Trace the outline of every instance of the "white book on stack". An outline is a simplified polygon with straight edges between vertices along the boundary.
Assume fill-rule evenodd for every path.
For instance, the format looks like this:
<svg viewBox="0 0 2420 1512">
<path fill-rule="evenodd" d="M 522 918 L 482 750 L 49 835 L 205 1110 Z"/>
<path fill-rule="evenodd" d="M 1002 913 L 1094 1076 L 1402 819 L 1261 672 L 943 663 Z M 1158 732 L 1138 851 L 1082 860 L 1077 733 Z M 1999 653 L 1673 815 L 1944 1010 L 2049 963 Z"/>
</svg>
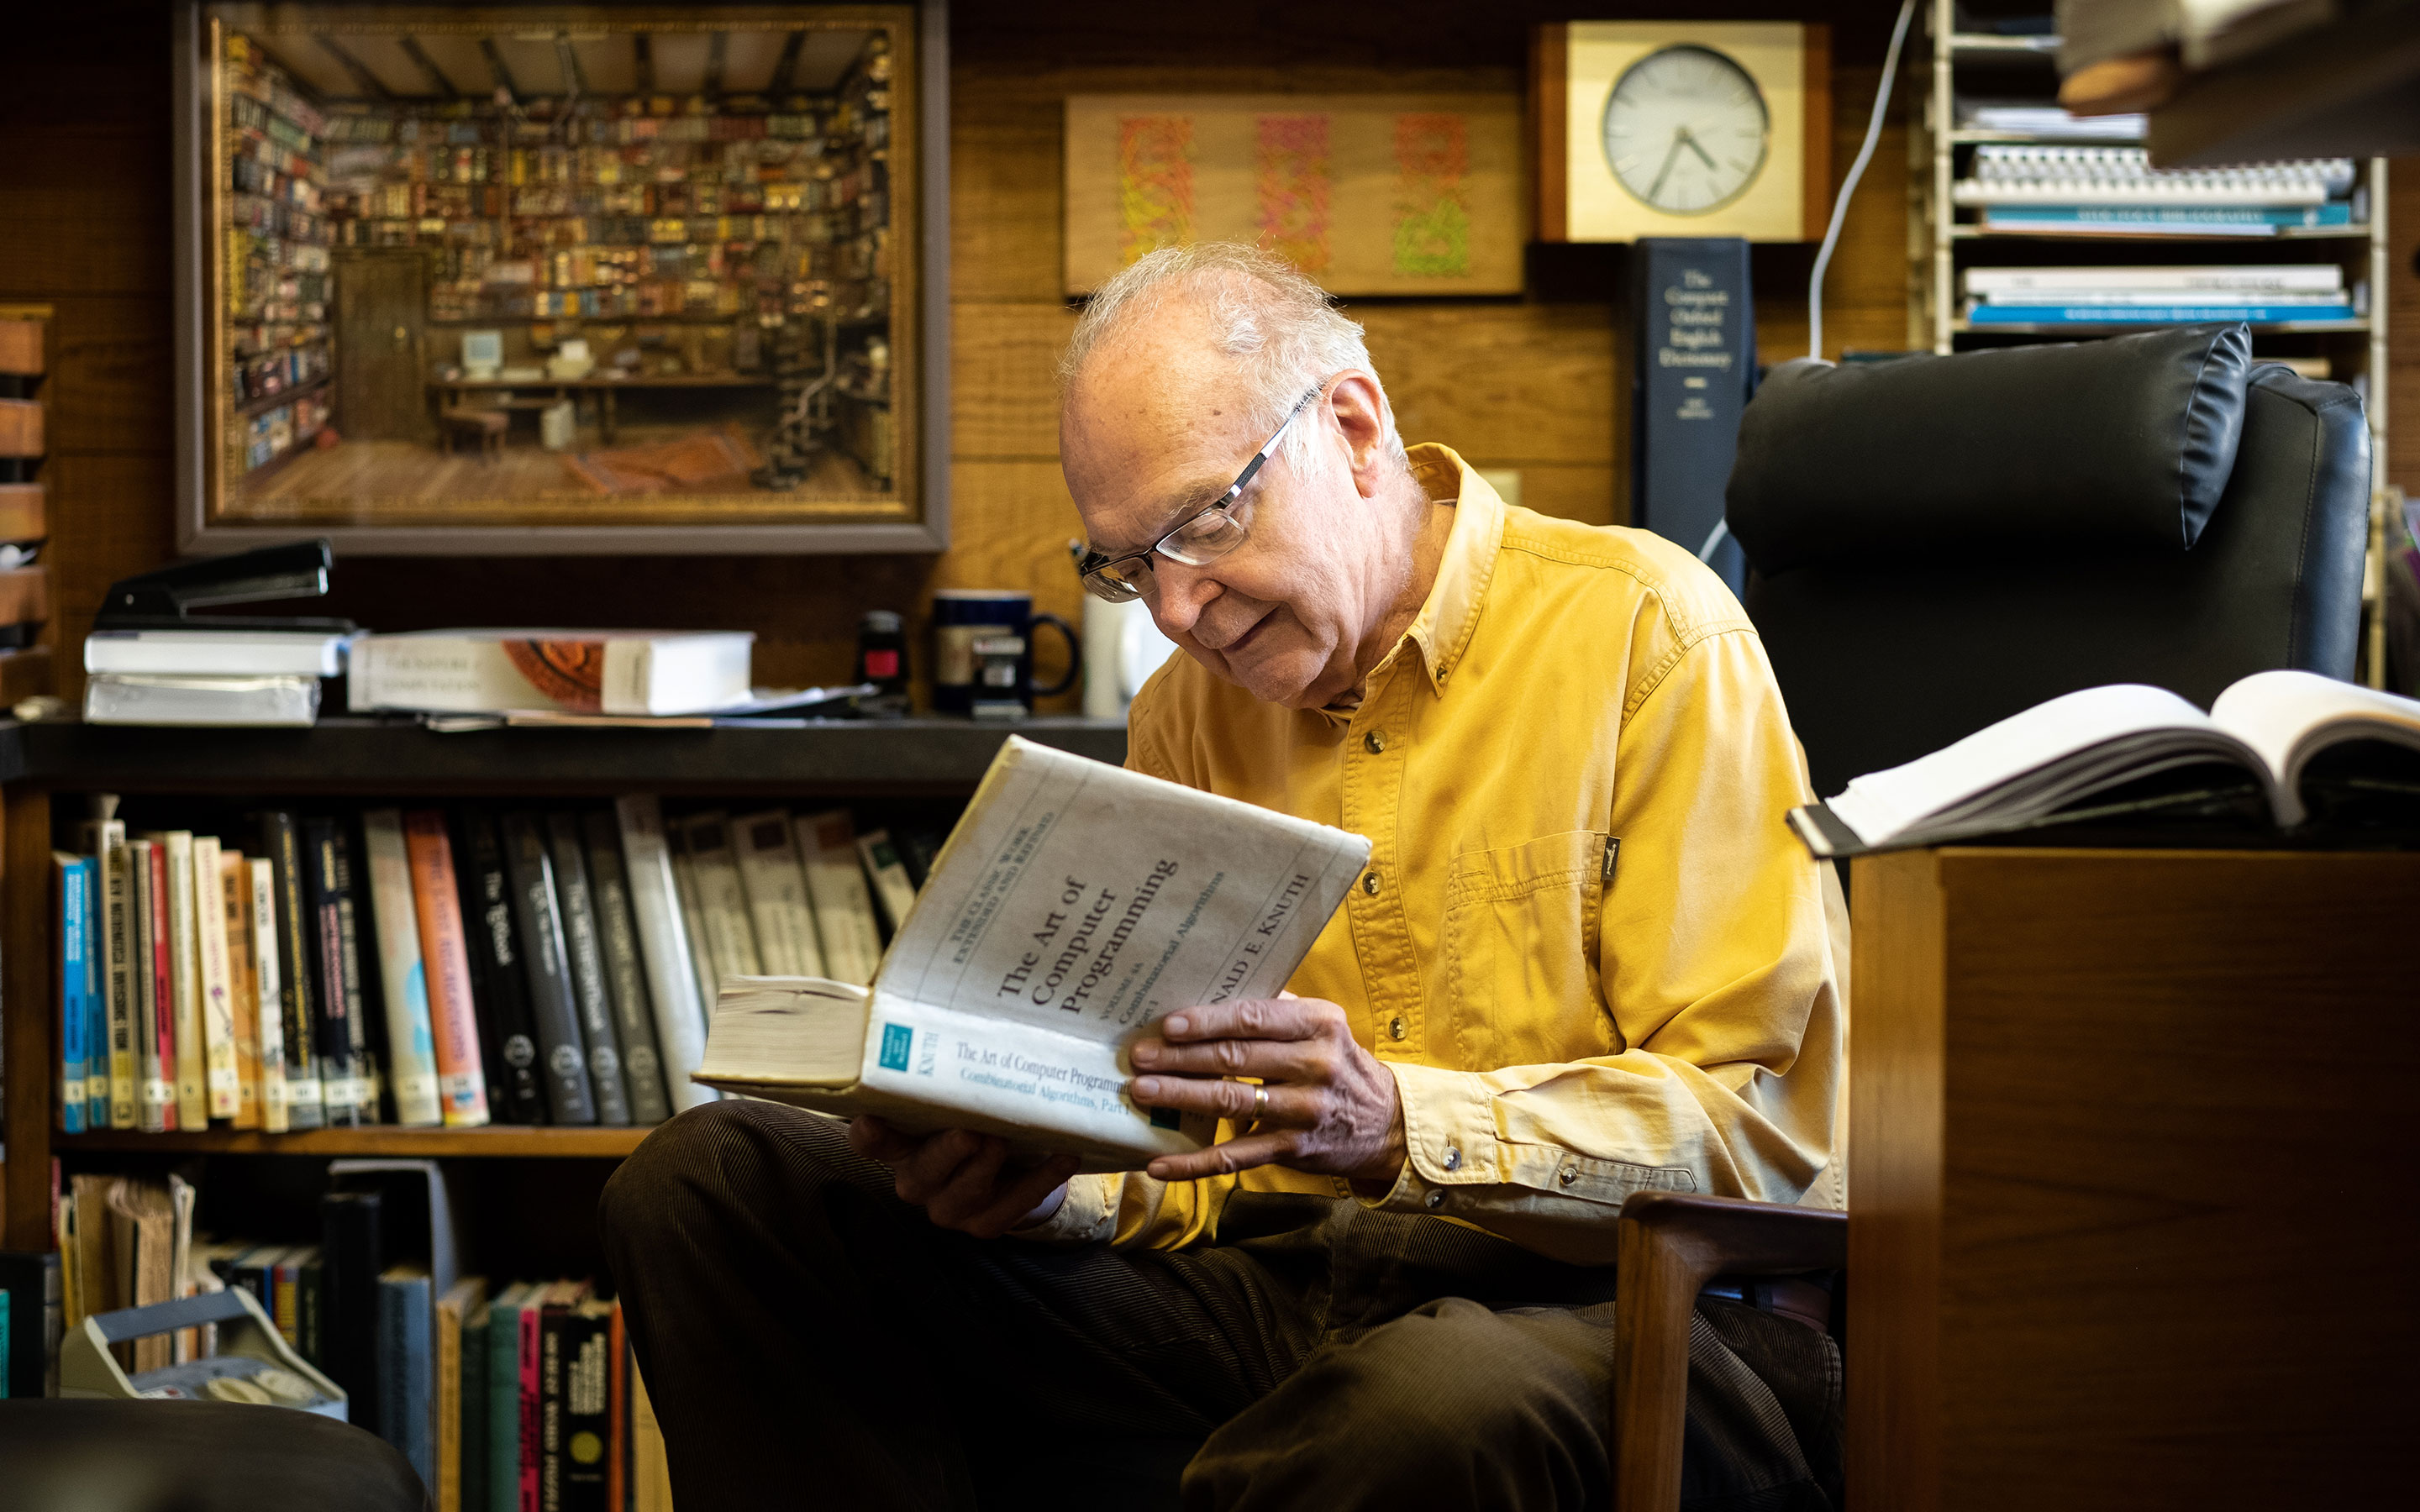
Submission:
<svg viewBox="0 0 2420 1512">
<path fill-rule="evenodd" d="M 312 631 L 194 629 L 96 630 L 87 635 L 83 652 L 87 673 L 129 673 L 156 675 L 283 676 L 329 677 L 344 672 L 350 636 Z"/>
<path fill-rule="evenodd" d="M 2050 296 L 2065 302 L 2077 294 L 2090 294 L 2096 302 L 2119 293 L 2157 296 L 2169 302 L 2181 293 L 2199 302 L 2211 302 L 2227 294 L 2240 294 L 2271 303 L 2288 295 L 2341 297 L 2344 270 L 2335 262 L 2277 265 L 2145 266 L 1973 268 L 1962 273 L 1962 285 L 1968 296 L 1999 299 L 2019 295 L 2018 302 L 2040 302 L 2036 296 Z"/>
<path fill-rule="evenodd" d="M 87 679 L 83 717 L 89 723 L 147 726 L 308 727 L 316 721 L 321 689 L 318 676 L 198 676 L 97 673 Z"/>
</svg>

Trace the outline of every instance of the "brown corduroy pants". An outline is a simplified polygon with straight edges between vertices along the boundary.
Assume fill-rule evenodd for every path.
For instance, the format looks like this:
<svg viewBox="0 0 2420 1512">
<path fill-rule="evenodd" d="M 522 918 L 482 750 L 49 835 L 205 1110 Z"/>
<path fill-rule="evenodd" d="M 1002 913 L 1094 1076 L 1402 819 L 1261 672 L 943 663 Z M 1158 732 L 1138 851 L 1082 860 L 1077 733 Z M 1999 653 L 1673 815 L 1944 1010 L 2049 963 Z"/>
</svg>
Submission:
<svg viewBox="0 0 2420 1512">
<path fill-rule="evenodd" d="M 652 1134 L 609 1183 L 600 1212 L 609 1261 L 669 1452 L 675 1497 L 685 1512 L 729 1508 L 1178 1507 L 1203 1509 L 1604 1508 L 1610 1505 L 1607 1438 L 1613 1360 L 1613 1273 L 1556 1263 L 1467 1227 L 1315 1197 L 1239 1194 L 1224 1211 L 1218 1243 L 1170 1254 L 983 1241 L 939 1228 L 893 1195 L 889 1171 L 851 1151 L 838 1123 L 772 1103 L 729 1101 L 688 1112 Z M 1837 1498 L 1840 1412 L 1838 1350 L 1815 1329 L 1740 1304 L 1702 1301 L 1695 1328 L 1684 1505 L 1732 1512 L 1829 1508 Z"/>
</svg>

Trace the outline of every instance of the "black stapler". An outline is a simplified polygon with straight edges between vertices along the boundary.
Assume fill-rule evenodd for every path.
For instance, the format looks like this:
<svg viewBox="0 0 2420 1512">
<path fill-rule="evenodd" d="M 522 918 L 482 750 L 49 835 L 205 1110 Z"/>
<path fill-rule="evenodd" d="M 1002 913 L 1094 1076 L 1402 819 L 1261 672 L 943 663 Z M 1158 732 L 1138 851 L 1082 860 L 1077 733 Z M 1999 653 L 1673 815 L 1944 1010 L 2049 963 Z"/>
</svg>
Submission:
<svg viewBox="0 0 2420 1512">
<path fill-rule="evenodd" d="M 328 593 L 333 553 L 329 541 L 320 539 L 197 560 L 117 581 L 111 586 L 93 624 L 98 630 L 225 629 L 350 635 L 358 628 L 351 620 L 316 617 L 190 615 L 194 608 L 288 599 Z"/>
</svg>

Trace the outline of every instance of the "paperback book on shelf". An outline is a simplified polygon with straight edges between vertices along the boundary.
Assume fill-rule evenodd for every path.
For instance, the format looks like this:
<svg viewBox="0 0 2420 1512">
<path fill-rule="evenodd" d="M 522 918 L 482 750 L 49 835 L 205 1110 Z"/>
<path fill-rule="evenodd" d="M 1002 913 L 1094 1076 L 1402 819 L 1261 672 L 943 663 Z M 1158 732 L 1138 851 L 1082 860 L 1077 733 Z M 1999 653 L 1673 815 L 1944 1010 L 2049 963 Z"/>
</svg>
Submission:
<svg viewBox="0 0 2420 1512">
<path fill-rule="evenodd" d="M 1837 857 L 2083 823 L 2219 822 L 2295 833 L 2317 821 L 2420 836 L 2420 702 L 2292 670 L 2245 676 L 2223 692 L 2207 714 L 2171 691 L 2132 684 L 2098 687 L 2055 698 L 1910 764 L 1854 779 L 1840 795 L 1791 812 L 1790 825 L 1817 856 Z"/>
<path fill-rule="evenodd" d="M 1023 1147 L 1075 1152 L 1093 1170 L 1137 1168 L 1156 1155 L 1200 1148 L 1213 1135 L 1210 1121 L 1137 1106 L 1125 1093 L 1125 1047 L 1164 1013 L 1181 1006 L 1276 995 L 1333 912 L 1371 851 L 1364 838 L 1010 737 L 991 765 L 868 988 L 817 978 L 727 978 L 696 1079 L 722 1088 L 836 1114 L 874 1113 L 910 1130 L 960 1127 L 1006 1135 Z"/>
<path fill-rule="evenodd" d="M 673 632 L 537 629 L 464 629 L 363 636 L 353 643 L 348 684 L 348 704 L 356 712 L 389 709 L 470 714 L 551 710 L 582 715 L 661 716 L 713 711 L 748 701 L 752 635 L 745 632 Z"/>
</svg>

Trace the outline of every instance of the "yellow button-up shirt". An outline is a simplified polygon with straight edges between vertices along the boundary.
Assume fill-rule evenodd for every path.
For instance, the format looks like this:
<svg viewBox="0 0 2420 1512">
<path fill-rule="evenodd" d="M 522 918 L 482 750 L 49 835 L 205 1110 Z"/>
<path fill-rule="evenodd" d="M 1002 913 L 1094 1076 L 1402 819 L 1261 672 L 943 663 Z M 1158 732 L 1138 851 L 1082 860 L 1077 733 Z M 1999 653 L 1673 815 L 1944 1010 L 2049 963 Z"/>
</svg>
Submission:
<svg viewBox="0 0 2420 1512">
<path fill-rule="evenodd" d="M 1350 711 L 1298 711 L 1262 702 L 1178 655 L 1145 685 L 1130 710 L 1131 768 L 1362 834 L 1373 844 L 1370 866 L 1289 983 L 1292 992 L 1342 1004 L 1363 1044 L 1397 1077 L 1409 1152 L 1398 1181 L 1374 1206 L 1454 1218 L 1567 1261 L 1609 1262 L 1620 1202 L 1645 1188 L 1796 1200 L 1827 1167 L 1842 1076 L 1845 943 L 1835 884 L 1785 828 L 1785 810 L 1810 798 L 1803 760 L 1758 635 L 1719 579 L 1682 549 L 1644 531 L 1587 526 L 1509 506 L 1449 448 L 1414 448 L 1414 471 L 1432 498 L 1457 504 L 1450 540 L 1425 606 Z M 1231 1176 L 1166 1184 L 1139 1174 L 1078 1179 L 1037 1237 L 1169 1248 L 1215 1238 L 1219 1209 L 1235 1189 L 1351 1195 L 1342 1180 L 1265 1166 Z"/>
</svg>

